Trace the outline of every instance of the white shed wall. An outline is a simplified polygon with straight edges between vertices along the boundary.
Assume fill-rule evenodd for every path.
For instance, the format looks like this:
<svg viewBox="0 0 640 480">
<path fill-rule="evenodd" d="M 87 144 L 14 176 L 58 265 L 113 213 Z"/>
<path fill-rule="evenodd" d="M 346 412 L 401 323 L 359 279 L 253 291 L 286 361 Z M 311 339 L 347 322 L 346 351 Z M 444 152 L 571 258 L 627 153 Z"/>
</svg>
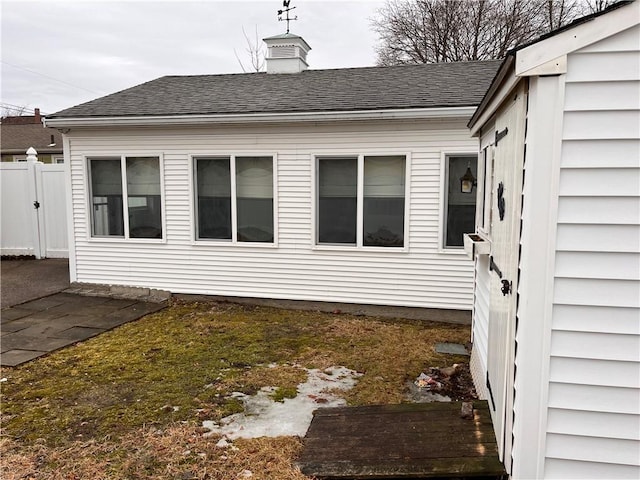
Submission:
<svg viewBox="0 0 640 480">
<path fill-rule="evenodd" d="M 554 277 L 554 293 L 551 334 L 545 478 L 640 478 L 640 40 L 640 27 L 636 26 L 619 34 L 568 55 L 565 96 L 558 206 L 558 217 Z"/>
<path fill-rule="evenodd" d="M 76 272 L 77 281 L 150 287 L 184 293 L 344 302 L 453 309 L 471 309 L 473 266 L 462 251 L 442 251 L 440 247 L 440 170 L 442 153 L 475 153 L 478 145 L 470 137 L 464 120 L 419 122 L 370 122 L 334 124 L 195 128 L 188 127 L 93 131 L 74 129 L 69 134 Z M 331 154 L 406 154 L 410 177 L 406 193 L 411 196 L 406 251 L 372 250 L 351 248 L 315 248 L 313 242 L 313 184 L 314 156 Z M 201 244 L 193 241 L 193 206 L 189 162 L 190 155 L 231 154 L 274 154 L 277 166 L 276 246 L 250 245 Z M 86 156 L 115 155 L 159 155 L 163 157 L 166 225 L 165 242 L 90 239 L 85 160 Z"/>
</svg>

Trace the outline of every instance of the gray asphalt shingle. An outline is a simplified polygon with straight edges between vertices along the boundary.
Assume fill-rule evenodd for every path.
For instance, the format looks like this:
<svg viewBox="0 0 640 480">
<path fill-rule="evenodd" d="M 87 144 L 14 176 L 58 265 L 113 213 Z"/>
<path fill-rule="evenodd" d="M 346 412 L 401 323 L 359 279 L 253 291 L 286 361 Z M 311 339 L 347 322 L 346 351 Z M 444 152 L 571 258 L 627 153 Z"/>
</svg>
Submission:
<svg viewBox="0 0 640 480">
<path fill-rule="evenodd" d="M 63 149 L 62 136 L 55 128 L 46 128 L 40 123 L 35 124 L 0 124 L 0 149 L 2 153 L 17 153 L 24 154 L 27 148 L 33 147 L 40 153 L 62 153 Z M 50 146 L 52 134 L 54 146 Z"/>
<path fill-rule="evenodd" d="M 372 110 L 474 106 L 479 105 L 500 64 L 499 60 L 418 65 L 318 70 L 308 70 L 298 74 L 275 74 L 257 73 L 221 75 L 167 76 L 49 115 L 50 118 L 220 114 L 283 113 Z"/>
</svg>

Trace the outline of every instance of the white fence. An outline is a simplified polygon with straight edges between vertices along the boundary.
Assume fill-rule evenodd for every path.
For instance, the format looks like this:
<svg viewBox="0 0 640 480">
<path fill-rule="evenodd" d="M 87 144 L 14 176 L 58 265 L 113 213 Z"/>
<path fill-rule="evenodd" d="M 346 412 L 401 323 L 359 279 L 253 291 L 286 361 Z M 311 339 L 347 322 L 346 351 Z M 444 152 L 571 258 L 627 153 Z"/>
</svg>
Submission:
<svg viewBox="0 0 640 480">
<path fill-rule="evenodd" d="M 0 235 L 0 249 L 2 255 L 33 255 L 37 258 L 68 258 L 68 232 L 67 228 L 65 164 L 45 164 L 35 161 L 14 163 L 0 163 L 0 218 L 1 222 Z"/>
</svg>

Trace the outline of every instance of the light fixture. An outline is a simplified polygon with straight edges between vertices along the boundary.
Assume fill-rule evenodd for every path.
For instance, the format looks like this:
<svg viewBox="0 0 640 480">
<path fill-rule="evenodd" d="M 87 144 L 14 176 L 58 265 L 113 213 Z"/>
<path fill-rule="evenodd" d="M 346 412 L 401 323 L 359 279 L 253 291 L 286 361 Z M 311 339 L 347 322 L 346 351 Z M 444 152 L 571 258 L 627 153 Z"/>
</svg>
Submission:
<svg viewBox="0 0 640 480">
<path fill-rule="evenodd" d="M 477 185 L 476 178 L 474 177 L 469 165 L 464 175 L 460 178 L 461 186 L 461 192 L 468 194 L 472 193 L 473 187 Z"/>
</svg>

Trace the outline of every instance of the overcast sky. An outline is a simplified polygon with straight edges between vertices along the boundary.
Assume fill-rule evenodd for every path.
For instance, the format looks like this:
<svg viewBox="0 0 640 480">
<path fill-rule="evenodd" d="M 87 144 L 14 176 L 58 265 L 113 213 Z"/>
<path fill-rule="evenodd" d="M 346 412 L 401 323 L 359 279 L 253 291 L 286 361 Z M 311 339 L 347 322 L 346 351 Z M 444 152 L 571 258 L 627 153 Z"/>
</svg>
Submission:
<svg viewBox="0 0 640 480">
<path fill-rule="evenodd" d="M 135 0 L 115 1 L 93 0 L 1 0 L 1 105 L 25 106 L 30 112 L 38 106 L 43 113 L 51 113 L 166 75 L 237 73 L 243 72 L 235 53 L 248 69 L 250 63 L 243 28 L 253 41 L 257 30 L 259 39 L 286 32 L 286 23 L 277 21 L 277 10 L 282 8 L 282 0 L 227 1 L 217 0 Z M 384 1 L 292 0 L 298 20 L 291 22 L 291 32 L 303 36 L 312 48 L 307 60 L 313 69 L 370 66 L 375 64 L 375 46 L 377 39 L 370 26 L 370 20 L 383 5 Z"/>
</svg>

